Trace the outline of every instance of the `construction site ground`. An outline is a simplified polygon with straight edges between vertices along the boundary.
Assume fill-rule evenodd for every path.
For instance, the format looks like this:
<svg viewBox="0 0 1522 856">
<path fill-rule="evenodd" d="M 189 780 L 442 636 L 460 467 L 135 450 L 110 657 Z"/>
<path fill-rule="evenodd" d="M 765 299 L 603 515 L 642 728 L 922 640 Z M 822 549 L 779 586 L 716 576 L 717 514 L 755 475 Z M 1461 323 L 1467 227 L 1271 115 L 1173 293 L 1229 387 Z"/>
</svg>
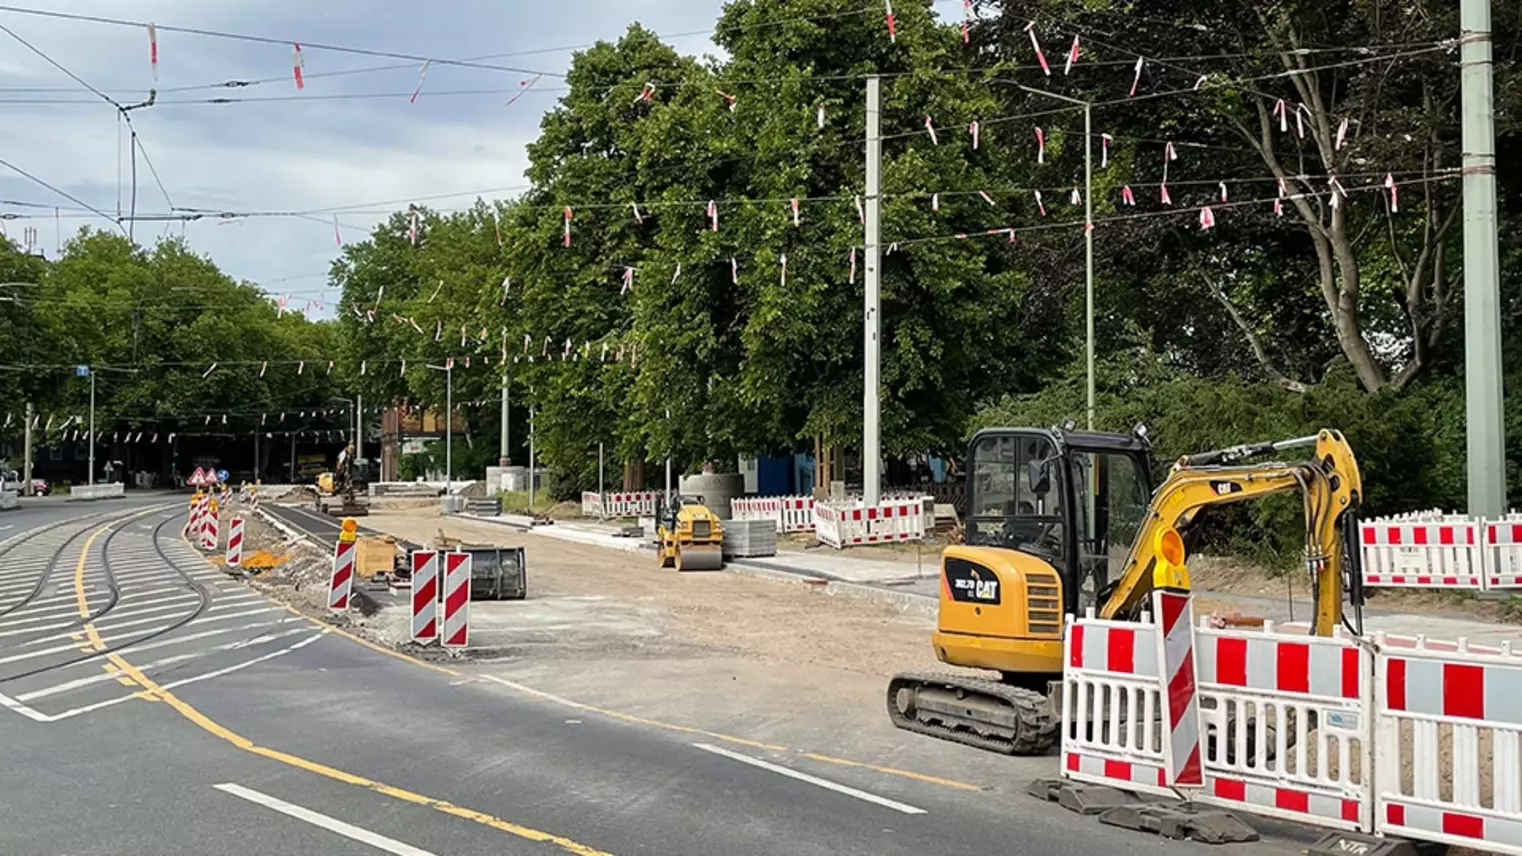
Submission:
<svg viewBox="0 0 1522 856">
<path fill-rule="evenodd" d="M 921 556 L 904 549 L 888 552 L 800 549 L 796 542 L 773 558 L 729 563 L 727 572 L 686 573 L 660 569 L 638 539 L 615 537 L 618 525 L 566 520 L 526 531 L 527 518 L 480 519 L 440 515 L 436 508 L 377 509 L 364 522 L 366 527 L 412 543 L 523 546 L 527 556 L 528 599 L 472 603 L 470 653 L 454 664 L 479 681 L 565 709 L 568 722 L 587 716 L 605 716 L 749 745 L 780 754 L 803 754 L 890 778 L 905 776 L 1022 800 L 1029 780 L 1056 774 L 1055 757 L 1010 758 L 896 730 L 884 712 L 886 680 L 895 672 L 940 668 L 930 649 L 937 557 L 928 547 Z M 312 615 L 326 615 L 327 554 L 259 522 L 250 523 L 249 544 L 280 559 L 277 567 L 256 576 L 252 584 Z M 1408 611 L 1370 611 L 1371 629 L 1448 638 L 1465 636 L 1491 644 L 1515 638 L 1519 628 L 1466 615 L 1451 596 L 1400 592 L 1392 600 Z M 1196 557 L 1196 583 L 1229 590 L 1199 595 L 1200 612 L 1231 611 L 1287 619 L 1286 581 L 1240 565 Z M 434 659 L 443 655 L 409 648 L 406 592 L 369 587 L 361 599 L 363 609 L 337 622 L 378 644 Z M 1288 851 L 1312 832 L 1255 821 Z M 1300 583 L 1294 618 L 1309 617 L 1308 587 Z"/>
</svg>

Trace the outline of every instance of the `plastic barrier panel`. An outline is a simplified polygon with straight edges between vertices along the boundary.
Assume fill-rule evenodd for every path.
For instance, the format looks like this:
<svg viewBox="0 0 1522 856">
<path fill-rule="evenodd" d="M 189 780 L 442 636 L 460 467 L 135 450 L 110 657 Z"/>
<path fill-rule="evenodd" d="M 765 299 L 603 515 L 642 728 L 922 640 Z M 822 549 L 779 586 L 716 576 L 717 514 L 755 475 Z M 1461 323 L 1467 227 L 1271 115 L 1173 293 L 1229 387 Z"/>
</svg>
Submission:
<svg viewBox="0 0 1522 856">
<path fill-rule="evenodd" d="M 1413 644 L 1376 636 L 1378 689 L 1376 727 L 1378 765 L 1375 816 L 1378 833 L 1522 856 L 1522 659 L 1506 650 L 1487 649 L 1460 643 L 1440 646 L 1418 639 Z"/>
<path fill-rule="evenodd" d="M 1200 801 L 1293 821 L 1348 830 L 1368 830 L 1370 811 L 1372 653 L 1353 639 L 1275 635 L 1271 622 L 1262 631 L 1220 630 L 1202 626 L 1195 631 L 1202 719 L 1205 734 L 1207 786 Z"/>
<path fill-rule="evenodd" d="M 1479 532 L 1481 524 L 1473 519 L 1451 519 L 1440 521 L 1382 520 L 1361 524 L 1361 551 L 1365 586 L 1480 589 L 1485 586 Z"/>
<path fill-rule="evenodd" d="M 1500 522 L 1486 522 L 1483 547 L 1485 555 L 1485 585 L 1487 589 L 1496 589 L 1522 587 L 1522 520 L 1510 519 Z"/>
<path fill-rule="evenodd" d="M 925 537 L 923 503 L 920 499 L 887 500 L 874 507 L 863 507 L 858 504 L 814 503 L 816 535 L 820 541 L 838 549 L 846 546 L 912 540 L 921 540 Z M 829 534 L 820 534 L 821 526 L 831 526 Z"/>
</svg>

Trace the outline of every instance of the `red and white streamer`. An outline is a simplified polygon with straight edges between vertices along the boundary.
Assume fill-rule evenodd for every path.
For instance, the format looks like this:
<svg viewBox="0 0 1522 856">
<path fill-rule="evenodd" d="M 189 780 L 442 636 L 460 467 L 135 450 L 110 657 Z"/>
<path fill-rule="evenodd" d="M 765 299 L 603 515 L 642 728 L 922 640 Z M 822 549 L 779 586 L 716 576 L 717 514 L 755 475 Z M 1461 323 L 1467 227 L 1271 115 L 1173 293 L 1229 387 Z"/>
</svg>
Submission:
<svg viewBox="0 0 1522 856">
<path fill-rule="evenodd" d="M 1398 188 L 1392 174 L 1387 174 L 1384 181 L 1384 187 L 1389 191 L 1390 197 L 1390 207 L 1391 213 L 1397 213 L 1399 209 L 1398 206 Z"/>
<path fill-rule="evenodd" d="M 1166 182 L 1165 183 L 1160 184 L 1160 202 L 1165 205 L 1173 205 Z"/>
<path fill-rule="evenodd" d="M 970 44 L 970 24 L 973 17 L 972 0 L 963 0 L 964 16 L 962 23 L 962 36 L 964 44 Z"/>
<path fill-rule="evenodd" d="M 563 211 L 564 220 L 563 225 L 563 246 L 569 248 L 572 242 L 571 233 L 571 222 L 574 215 L 571 207 L 566 206 Z"/>
<path fill-rule="evenodd" d="M 333 217 L 333 222 L 335 242 L 337 246 L 341 248 L 343 245 L 339 223 L 336 214 Z"/>
<path fill-rule="evenodd" d="M 634 220 L 637 225 L 642 225 L 644 221 L 636 202 L 631 202 L 631 208 Z"/>
<path fill-rule="evenodd" d="M 1129 96 L 1134 97 L 1138 87 L 1144 64 L 1144 57 L 1138 56 L 1135 64 L 1134 71 L 1133 82 L 1130 88 Z"/>
<path fill-rule="evenodd" d="M 972 141 L 972 149 L 976 151 L 979 147 L 980 137 L 980 126 L 978 121 L 972 121 L 969 125 L 969 131 Z"/>
<path fill-rule="evenodd" d="M 786 253 L 782 253 L 780 256 L 780 285 L 785 287 L 787 282 L 787 266 L 788 262 Z"/>
<path fill-rule="evenodd" d="M 858 217 L 859 222 L 865 223 L 865 216 L 861 196 L 854 196 L 853 200 Z"/>
<path fill-rule="evenodd" d="M 718 208 L 715 201 L 709 200 L 707 207 L 707 215 L 710 220 L 710 225 L 711 231 L 718 231 L 719 225 L 719 219 Z"/>
<path fill-rule="evenodd" d="M 1080 41 L 1079 36 L 1075 34 L 1065 62 L 1064 74 L 1069 75 L 1072 67 L 1078 60 L 1080 55 Z"/>
<path fill-rule="evenodd" d="M 1174 161 L 1178 159 L 1178 155 L 1175 147 L 1173 141 L 1168 141 L 1165 145 L 1165 163 Z"/>
<path fill-rule="evenodd" d="M 1279 121 L 1279 132 L 1284 133 L 1288 132 L 1287 119 L 1287 105 L 1284 99 L 1278 99 L 1275 104 L 1272 111 L 1272 115 L 1276 116 Z"/>
<path fill-rule="evenodd" d="M 1080 190 L 1076 187 L 1071 191 L 1070 204 L 1075 205 L 1073 206 L 1081 205 L 1083 201 L 1081 195 Z"/>
<path fill-rule="evenodd" d="M 737 105 L 737 101 L 736 97 L 720 89 L 716 89 L 715 92 L 723 98 L 727 102 L 727 106 L 730 112 L 734 112 Z"/>
<path fill-rule="evenodd" d="M 886 25 L 891 43 L 896 43 L 896 19 L 891 4 L 891 0 L 885 0 L 886 18 Z"/>
<path fill-rule="evenodd" d="M 825 126 L 825 107 L 821 104 L 816 107 L 816 117 L 817 127 L 819 130 L 823 130 Z"/>
<path fill-rule="evenodd" d="M 293 74 L 295 85 L 298 90 L 304 89 L 304 59 L 300 44 L 293 42 Z"/>
<path fill-rule="evenodd" d="M 977 193 L 979 197 L 983 199 L 989 206 L 996 207 L 996 203 L 985 191 L 979 190 Z"/>
<path fill-rule="evenodd" d="M 1035 21 L 1030 21 L 1025 28 L 1026 33 L 1029 35 L 1035 55 L 1045 75 L 1050 77 L 1051 71 L 1048 62 L 1040 45 L 1038 37 L 1035 31 Z"/>
<path fill-rule="evenodd" d="M 1229 202 L 1228 191 L 1227 184 L 1223 181 L 1218 183 L 1220 194 L 1220 200 L 1223 204 Z"/>
<path fill-rule="evenodd" d="M 932 193 L 931 206 L 933 212 L 939 212 L 940 208 L 939 203 L 939 197 L 938 193 Z"/>
<path fill-rule="evenodd" d="M 1108 167 L 1108 155 L 1110 144 L 1114 139 L 1110 134 L 1102 133 L 1101 138 L 1102 149 L 1101 168 L 1104 169 Z"/>
<path fill-rule="evenodd" d="M 732 276 L 732 284 L 738 285 L 738 263 L 736 258 L 732 256 L 730 259 L 731 272 Z"/>
<path fill-rule="evenodd" d="M 427 59 L 423 64 L 420 70 L 420 75 L 417 83 L 409 99 L 409 103 L 415 103 L 425 82 L 427 74 L 431 65 L 431 59 Z"/>
<path fill-rule="evenodd" d="M 1038 164 L 1044 164 L 1045 144 L 1045 137 L 1043 129 L 1038 126 L 1034 128 L 1034 132 L 1038 145 Z"/>
<path fill-rule="evenodd" d="M 159 57 L 156 25 L 150 21 L 146 26 L 148 36 L 150 44 L 150 63 L 152 75 L 154 81 L 158 81 L 158 69 Z"/>
<path fill-rule="evenodd" d="M 638 103 L 642 101 L 650 101 L 656 89 L 654 82 L 646 82 L 643 86 L 641 92 L 636 98 L 634 103 Z"/>
<path fill-rule="evenodd" d="M 510 283 L 511 285 L 510 275 L 504 277 L 502 284 L 502 294 L 499 302 L 499 306 L 505 306 L 510 290 Z"/>
<path fill-rule="evenodd" d="M 1041 193 L 1038 189 L 1033 192 L 1036 203 L 1037 203 L 1039 212 L 1042 217 L 1046 216 L 1046 211 Z"/>
<path fill-rule="evenodd" d="M 850 249 L 848 261 L 849 267 L 848 282 L 854 285 L 857 269 L 857 251 L 854 246 Z"/>
<path fill-rule="evenodd" d="M 625 266 L 622 277 L 623 283 L 620 294 L 626 294 L 631 291 L 634 283 L 635 268 Z"/>
<path fill-rule="evenodd" d="M 1207 230 L 1211 228 L 1215 225 L 1215 220 L 1213 212 L 1209 206 L 1205 206 L 1200 209 L 1200 229 Z"/>
<path fill-rule="evenodd" d="M 799 215 L 800 209 L 800 200 L 796 197 L 791 199 L 790 204 L 792 219 L 792 223 L 794 227 L 800 227 L 800 219 Z"/>
<path fill-rule="evenodd" d="M 1129 186 L 1123 186 L 1121 189 L 1122 203 L 1126 205 L 1134 207 L 1136 203 L 1134 193 Z"/>
<path fill-rule="evenodd" d="M 1345 117 L 1340 121 L 1336 136 L 1334 149 L 1339 151 L 1343 148 L 1349 128 L 1349 119 Z"/>
<path fill-rule="evenodd" d="M 924 119 L 924 124 L 928 135 L 933 145 L 938 145 L 938 139 L 931 116 L 926 115 Z"/>
</svg>

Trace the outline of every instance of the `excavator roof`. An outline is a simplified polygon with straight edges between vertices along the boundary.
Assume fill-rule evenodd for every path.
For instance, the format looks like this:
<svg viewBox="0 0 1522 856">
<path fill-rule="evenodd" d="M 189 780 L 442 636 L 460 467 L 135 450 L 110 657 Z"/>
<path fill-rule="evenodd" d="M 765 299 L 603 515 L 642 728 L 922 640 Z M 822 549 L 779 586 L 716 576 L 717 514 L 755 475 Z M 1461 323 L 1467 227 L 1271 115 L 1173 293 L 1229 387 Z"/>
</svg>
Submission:
<svg viewBox="0 0 1522 856">
<path fill-rule="evenodd" d="M 1067 430 L 1059 426 L 1052 428 L 1014 427 L 997 427 L 980 430 L 972 439 L 971 443 L 974 448 L 980 439 L 987 436 L 1016 435 L 1022 436 L 1039 435 L 1049 438 L 1056 446 L 1082 450 L 1134 452 L 1147 452 L 1150 447 L 1144 434 L 1133 433 L 1121 434 L 1115 433 Z"/>
</svg>

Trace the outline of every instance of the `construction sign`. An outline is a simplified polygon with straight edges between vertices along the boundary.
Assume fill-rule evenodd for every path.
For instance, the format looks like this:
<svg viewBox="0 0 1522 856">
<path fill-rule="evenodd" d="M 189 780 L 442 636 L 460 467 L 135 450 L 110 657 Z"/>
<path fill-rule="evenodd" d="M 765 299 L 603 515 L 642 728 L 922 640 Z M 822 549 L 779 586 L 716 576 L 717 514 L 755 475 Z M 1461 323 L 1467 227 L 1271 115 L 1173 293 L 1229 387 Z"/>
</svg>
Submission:
<svg viewBox="0 0 1522 856">
<path fill-rule="evenodd" d="M 187 484 L 194 487 L 202 487 L 207 483 L 205 471 L 201 468 L 197 467 L 191 476 L 187 480 Z"/>
</svg>

